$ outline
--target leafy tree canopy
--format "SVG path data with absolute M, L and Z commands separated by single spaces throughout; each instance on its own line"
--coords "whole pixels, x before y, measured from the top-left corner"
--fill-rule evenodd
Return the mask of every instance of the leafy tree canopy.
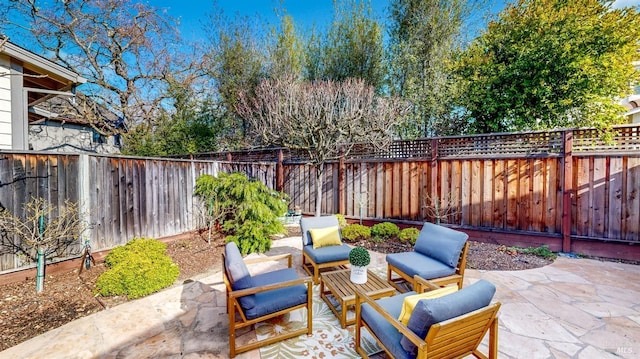
M 497 20 L 491 22 L 486 30 L 460 57 L 457 69 L 466 86 L 459 103 L 466 108 L 471 118 L 472 131 L 478 133 L 587 126 L 603 128 L 622 121 L 623 109 L 616 105 L 618 99 L 629 92 L 629 86 L 640 77 L 631 64 L 639 55 L 640 16 L 635 8 L 612 9 L 612 1 L 598 0 L 520 0 L 505 9 Z

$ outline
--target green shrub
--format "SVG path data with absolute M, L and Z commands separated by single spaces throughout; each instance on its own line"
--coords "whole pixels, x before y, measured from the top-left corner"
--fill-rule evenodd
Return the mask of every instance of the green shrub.
M 173 284 L 179 275 L 179 269 L 166 254 L 167 245 L 154 239 L 146 238 L 135 238 L 125 245 L 114 248 L 105 259 L 105 264 L 109 269 L 100 276 L 96 283 L 96 293 L 103 296 L 120 295 L 126 295 L 131 299 L 138 298 L 156 292 Z
M 416 228 L 405 228 L 400 232 L 399 237 L 400 241 L 404 242 L 407 241 L 413 245 L 415 245 L 415 243 L 420 233 L 420 230 Z
M 209 175 L 203 175 L 196 180 L 195 194 L 203 199 L 204 203 L 209 207 L 209 212 L 218 214 L 217 220 L 220 220 L 222 231 L 227 235 L 226 242 L 233 241 L 238 245 L 240 252 L 244 255 L 254 252 L 262 253 L 268 251 L 271 246 L 271 235 L 285 232 L 284 224 L 277 218 L 287 212 L 286 194 L 271 190 L 260 182 L 251 180 L 243 173 L 219 173 L 217 177 Z
M 516 246 L 508 248 L 520 253 L 526 254 L 530 254 L 534 255 L 550 260 L 555 260 L 557 256 L 555 253 L 550 250 L 548 246 L 544 245 L 539 247 L 533 247 L 523 248 Z
M 371 236 L 371 231 L 369 227 L 363 225 L 357 224 L 351 224 L 342 228 L 342 238 L 348 241 L 354 241 L 364 239 L 369 239 Z
M 389 222 L 384 222 L 376 224 L 371 227 L 371 235 L 375 238 L 383 240 L 389 239 L 395 237 L 400 233 L 400 229 L 396 224 Z
M 339 225 L 340 228 L 344 228 L 347 224 L 346 218 L 341 214 L 335 214 L 336 219 L 337 218 Z

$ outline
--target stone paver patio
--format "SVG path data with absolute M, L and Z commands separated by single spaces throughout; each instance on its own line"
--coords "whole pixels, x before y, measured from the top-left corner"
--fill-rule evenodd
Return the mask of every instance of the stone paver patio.
M 466 270 L 465 282 L 470 283 L 481 278 L 494 283 L 498 288 L 494 299 L 503 303 L 499 315 L 499 358 L 640 358 L 640 266 L 591 260 L 560 257 L 551 265 L 538 269 L 510 272 Z M 0 358 L 129 358 L 152 357 L 192 358 L 228 358 L 228 329 L 224 288 L 220 273 L 216 272 L 150 296 L 123 304 L 75 321 L 1 352 Z M 294 253 L 294 265 L 300 266 L 300 238 L 294 237 L 276 241 L 270 253 Z M 371 267 L 385 266 L 384 255 L 374 254 Z M 239 358 L 260 358 L 259 350 L 236 356 Z M 263 271 L 266 267 L 252 269 Z

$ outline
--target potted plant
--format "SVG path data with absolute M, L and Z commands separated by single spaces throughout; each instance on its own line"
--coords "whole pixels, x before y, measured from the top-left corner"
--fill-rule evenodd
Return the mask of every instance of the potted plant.
M 370 254 L 365 248 L 361 247 L 355 247 L 351 249 L 349 255 L 349 259 L 351 266 L 351 273 L 350 280 L 354 283 L 359 284 L 364 284 L 367 280 L 367 267 L 370 263 Z

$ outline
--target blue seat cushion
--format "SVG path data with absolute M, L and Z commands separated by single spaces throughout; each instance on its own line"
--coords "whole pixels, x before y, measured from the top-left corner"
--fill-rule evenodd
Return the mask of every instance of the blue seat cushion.
M 425 279 L 432 279 L 447 276 L 455 273 L 455 268 L 447 265 L 439 261 L 416 252 L 403 252 L 399 253 L 389 254 L 386 257 L 386 261 L 411 277 L 417 275 Z
M 466 314 L 489 305 L 495 293 L 495 286 L 489 282 L 484 280 L 479 281 L 456 292 L 438 298 L 430 299 L 421 299 L 416 305 L 412 313 L 407 326 L 412 331 L 421 338 L 425 338 L 430 328 L 433 324 L 437 323 Z M 403 335 L 401 342 L 402 348 L 412 355 L 417 354 L 417 347 Z
M 339 226 L 339 222 L 335 216 L 331 215 L 331 216 L 304 217 L 300 221 L 300 225 L 301 229 L 303 246 L 307 245 L 312 244 L 312 240 L 308 230 L 312 228 L 316 229 Z
M 460 257 L 460 254 L 468 238 L 466 233 L 430 223 L 426 221 L 416 241 L 414 248 L 415 251 L 437 260 L 451 267 L 456 267 Z
M 307 286 L 303 284 L 267 291 L 254 294 L 255 306 L 251 308 L 243 308 L 248 319 L 252 319 L 276 312 L 285 309 L 307 302 Z M 253 281 L 256 286 L 261 286 L 279 283 L 299 278 L 294 268 L 286 268 L 253 276 Z
M 312 244 L 303 246 L 303 251 L 308 254 L 312 261 L 318 264 L 344 260 L 348 260 L 351 248 L 345 244 L 331 246 L 327 246 L 314 249 Z
M 230 242 L 225 245 L 225 262 L 224 264 L 230 278 L 231 286 L 233 290 L 240 290 L 249 288 L 254 286 L 252 278 L 247 267 L 235 242 Z M 255 306 L 255 302 L 253 296 L 247 296 L 239 298 L 240 304 L 244 309 L 250 309 Z
M 405 351 L 401 344 L 401 340 L 404 336 L 388 321 L 368 304 L 364 303 L 361 308 L 361 314 L 362 318 L 369 326 L 375 335 L 386 347 L 390 352 L 394 358 L 415 358 L 415 355 L 411 355 Z M 395 296 L 383 298 L 376 301 L 388 313 L 395 318 L 399 317 L 404 299 L 407 296 L 417 294 L 414 292 L 409 292 Z

